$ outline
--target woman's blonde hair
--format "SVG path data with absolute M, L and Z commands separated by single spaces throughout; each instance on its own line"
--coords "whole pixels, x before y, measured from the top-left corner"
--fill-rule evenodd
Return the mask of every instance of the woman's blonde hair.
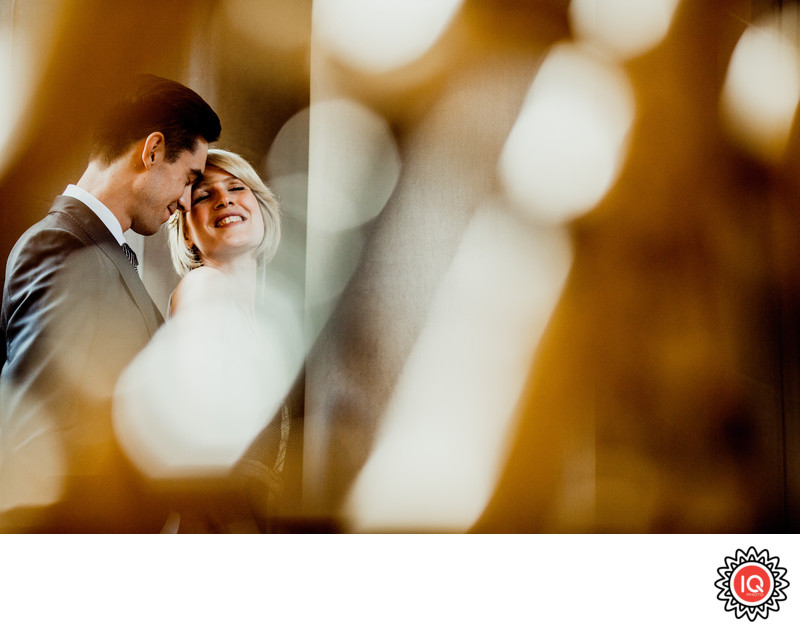
M 211 148 L 208 152 L 206 166 L 214 166 L 229 173 L 243 182 L 253 193 L 256 198 L 264 220 L 265 232 L 256 254 L 259 264 L 263 265 L 269 262 L 275 255 L 281 238 L 280 213 L 279 203 L 271 190 L 267 187 L 249 162 L 237 154 L 223 149 Z M 189 271 L 202 265 L 197 247 L 188 247 L 185 231 L 185 212 L 178 210 L 172 214 L 168 223 L 168 242 L 173 265 L 179 276 L 183 277 Z

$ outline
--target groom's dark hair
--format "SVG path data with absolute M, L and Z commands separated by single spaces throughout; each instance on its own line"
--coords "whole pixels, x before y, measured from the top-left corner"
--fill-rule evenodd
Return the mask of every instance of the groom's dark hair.
M 219 118 L 212 108 L 193 90 L 177 82 L 148 74 L 139 74 L 128 83 L 126 91 L 111 108 L 109 114 L 95 130 L 90 157 L 107 165 L 113 162 L 125 153 L 131 145 L 155 132 L 160 132 L 164 135 L 166 160 L 174 162 L 183 150 L 194 151 L 200 138 L 210 144 L 218 140 L 221 129 Z

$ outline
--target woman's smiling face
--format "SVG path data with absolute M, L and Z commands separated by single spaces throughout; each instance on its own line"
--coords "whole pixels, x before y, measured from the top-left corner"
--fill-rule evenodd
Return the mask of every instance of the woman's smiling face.
M 265 231 L 264 220 L 255 195 L 242 181 L 229 173 L 213 165 L 208 165 L 202 178 L 192 190 L 192 209 L 186 213 L 186 238 L 199 249 L 202 261 L 225 261 L 240 255 L 249 253 L 254 256 L 264 236 Z

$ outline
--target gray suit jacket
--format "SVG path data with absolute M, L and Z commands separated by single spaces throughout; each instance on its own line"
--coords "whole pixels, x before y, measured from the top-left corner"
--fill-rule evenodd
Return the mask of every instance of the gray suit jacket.
M 26 231 L 11 251 L 7 266 L 0 323 L 5 355 L 0 382 L 0 509 L 11 509 L 0 522 L 0 530 L 133 532 L 158 530 L 166 514 L 152 502 L 145 482 L 123 456 L 114 438 L 111 417 L 113 388 L 120 373 L 163 323 L 163 318 L 114 237 L 90 209 L 71 197 L 59 196 L 46 217 Z

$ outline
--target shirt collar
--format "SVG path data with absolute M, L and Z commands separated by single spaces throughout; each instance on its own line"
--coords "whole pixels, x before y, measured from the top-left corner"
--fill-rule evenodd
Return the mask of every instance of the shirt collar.
M 65 190 L 63 195 L 72 197 L 80 201 L 92 210 L 109 230 L 121 246 L 125 241 L 121 225 L 118 220 L 109 209 L 92 194 L 74 184 L 69 184 Z

